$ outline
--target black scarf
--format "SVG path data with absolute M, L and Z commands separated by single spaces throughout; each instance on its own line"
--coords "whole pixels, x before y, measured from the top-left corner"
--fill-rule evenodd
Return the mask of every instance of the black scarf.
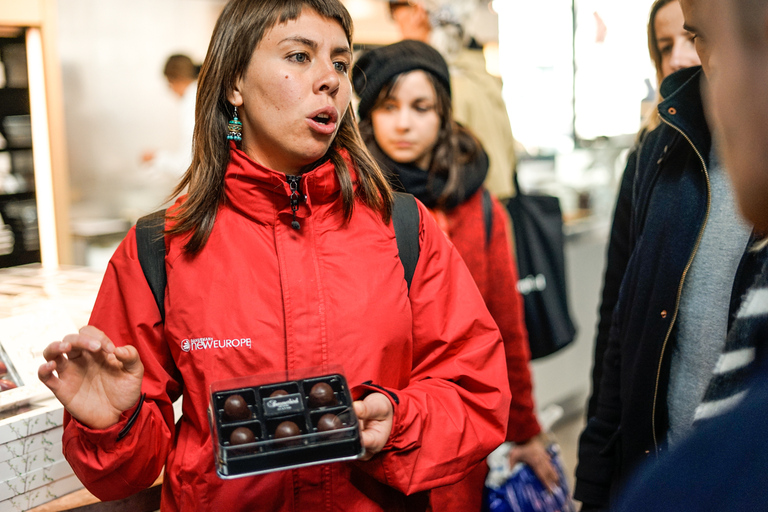
M 431 174 L 410 163 L 397 163 L 390 158 L 374 143 L 370 149 L 373 155 L 383 170 L 392 187 L 398 191 L 403 191 L 413 195 L 429 208 L 433 209 L 439 206 L 447 210 L 452 209 L 461 204 L 473 195 L 482 185 L 488 172 L 488 158 L 484 151 L 480 150 L 476 158 L 464 165 L 461 171 L 461 184 L 452 194 L 448 196 L 443 204 L 439 205 L 438 201 L 447 183 L 447 176 Z

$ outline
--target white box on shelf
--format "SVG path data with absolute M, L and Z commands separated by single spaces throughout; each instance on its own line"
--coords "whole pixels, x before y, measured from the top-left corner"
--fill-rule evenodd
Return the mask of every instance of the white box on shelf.
M 40 487 L 0 502 L 0 512 L 22 512 L 38 506 L 75 491 L 83 488 L 82 484 L 75 475 L 71 475 L 46 484 Z
M 21 456 L 25 453 L 26 438 L 21 438 L 0 445 L 0 463 L 4 462 L 11 459 Z
M 53 445 L 61 443 L 63 432 L 63 426 L 57 426 L 57 427 L 34 434 L 31 435 L 24 439 L 24 453 L 30 453 L 44 448 L 48 448 Z
M 73 470 L 67 461 L 63 459 L 28 472 L 23 478 L 25 485 L 25 492 L 38 488 L 49 483 L 53 482 L 74 474 Z
M 27 473 L 2 482 L 0 482 L 0 501 L 12 498 L 74 474 L 72 469 L 66 460 L 60 460 L 51 464 L 38 468 Z
M 35 451 L 61 442 L 64 427 L 60 426 L 55 428 L 2 444 L 0 444 L 0 463 Z
M 63 425 L 63 416 L 64 408 L 56 398 L 49 398 L 44 400 L 34 402 L 15 409 L 3 411 L 0 415 L 0 445 L 22 439 L 35 434 L 54 429 Z
M 38 379 L 37 370 L 45 361 L 42 355 L 44 348 L 50 343 L 76 331 L 76 327 L 70 317 L 60 311 L 52 311 L 48 308 L 42 308 L 38 311 L 0 319 L 0 361 L 7 369 L 7 373 L 2 377 L 13 382 L 18 387 L 0 392 L 0 410 L 8 409 L 38 399 L 52 396 L 51 392 Z
M 37 469 L 47 466 L 64 459 L 60 437 L 58 442 L 21 455 L 17 457 L 1 462 L 0 463 L 0 482 L 25 475 Z

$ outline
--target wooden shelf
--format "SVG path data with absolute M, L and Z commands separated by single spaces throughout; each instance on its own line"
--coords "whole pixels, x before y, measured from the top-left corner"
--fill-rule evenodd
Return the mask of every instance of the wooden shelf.
M 32 509 L 26 512 L 62 512 L 67 511 L 90 512 L 154 512 L 160 509 L 160 499 L 162 483 L 162 474 L 151 487 L 132 496 L 121 500 L 102 502 L 85 489 L 79 490 Z

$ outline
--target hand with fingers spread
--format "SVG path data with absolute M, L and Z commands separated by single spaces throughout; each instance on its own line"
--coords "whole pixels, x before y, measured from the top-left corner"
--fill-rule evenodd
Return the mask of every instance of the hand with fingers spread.
M 39 367 L 38 377 L 53 393 L 75 419 L 93 429 L 105 429 L 117 423 L 122 412 L 134 406 L 140 398 L 144 367 L 134 346 L 116 347 L 103 332 L 92 326 L 85 326 L 76 334 L 66 335 L 62 341 L 52 343 L 45 348 L 43 355 L 47 362 Z
M 360 423 L 361 433 L 361 442 L 366 451 L 361 460 L 368 460 L 381 451 L 388 441 L 392 429 L 394 412 L 392 404 L 388 398 L 381 393 L 373 393 L 368 395 L 362 400 L 353 402 L 354 410 Z

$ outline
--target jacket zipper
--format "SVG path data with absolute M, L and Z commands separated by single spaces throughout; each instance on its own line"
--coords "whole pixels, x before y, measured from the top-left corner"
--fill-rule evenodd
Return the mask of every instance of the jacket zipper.
M 297 213 L 299 206 L 300 193 L 298 192 L 301 175 L 285 175 L 291 191 L 290 200 L 290 204 L 293 217 L 291 225 L 296 230 L 300 229 L 300 224 L 297 219 Z
M 684 282 L 700 245 L 704 230 L 708 220 L 711 204 L 711 187 L 706 163 L 698 150 L 687 135 L 683 131 L 662 118 L 662 121 L 677 131 L 685 138 L 701 161 L 707 187 L 707 204 L 705 218 L 699 231 L 697 239 L 692 252 L 682 274 L 678 287 L 674 311 L 662 347 L 657 368 L 653 400 L 652 417 L 652 431 L 655 456 L 658 457 L 659 453 L 658 439 L 656 433 L 656 416 L 658 393 L 662 363 L 670 335 L 675 324 L 677 316 L 679 311 L 680 299 Z

